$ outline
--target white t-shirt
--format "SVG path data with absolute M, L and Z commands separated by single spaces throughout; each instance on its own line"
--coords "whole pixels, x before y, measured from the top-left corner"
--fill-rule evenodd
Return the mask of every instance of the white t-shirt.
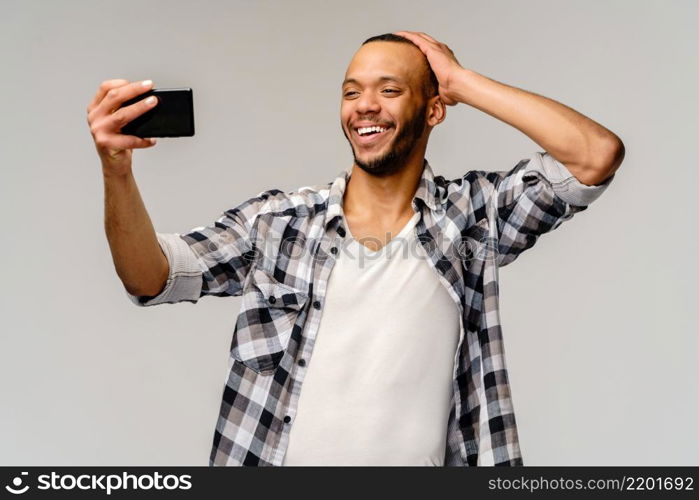
M 413 230 L 420 216 L 417 212 L 400 232 L 378 251 L 372 251 L 354 239 L 348 229 L 330 277 L 318 333 L 300 393 L 297 414 L 291 425 L 288 446 L 283 465 L 443 465 L 449 412 L 452 393 L 453 364 L 459 335 L 459 309 L 429 264 Z

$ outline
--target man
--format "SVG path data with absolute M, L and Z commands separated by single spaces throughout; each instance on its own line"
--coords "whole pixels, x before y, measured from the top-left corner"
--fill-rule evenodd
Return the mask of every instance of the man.
M 141 306 L 199 300 L 203 295 L 243 297 L 231 345 L 229 369 L 213 441 L 209 465 L 523 465 L 510 391 L 499 322 L 497 268 L 512 262 L 541 236 L 583 210 L 607 188 L 624 157 L 624 145 L 614 133 L 558 102 L 496 82 L 461 66 L 449 48 L 426 34 L 404 31 L 368 38 L 351 59 L 342 85 L 341 126 L 354 156 L 353 165 L 327 184 L 300 188 L 294 193 L 270 189 L 225 212 L 215 223 L 180 234 L 154 233 L 131 172 L 131 148 L 151 147 L 149 140 L 119 134 L 120 127 L 149 108 L 144 102 L 113 112 L 120 104 L 151 87 L 119 80 L 104 82 L 88 109 L 88 119 L 102 163 L 105 182 L 106 230 L 117 272 L 132 302 Z M 470 171 L 454 181 L 435 175 L 424 156 L 430 131 L 446 118 L 446 105 L 469 104 L 519 129 L 543 148 L 507 171 Z M 397 259 L 396 241 L 410 242 L 415 250 Z M 353 257 L 360 253 L 371 256 L 371 262 Z

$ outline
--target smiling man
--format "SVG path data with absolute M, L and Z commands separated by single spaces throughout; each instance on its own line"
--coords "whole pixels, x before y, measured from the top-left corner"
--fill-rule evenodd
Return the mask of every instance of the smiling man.
M 436 79 L 425 58 L 416 46 L 410 43 L 373 43 L 369 42 L 397 40 L 397 35 L 370 37 L 350 62 L 342 88 L 341 120 L 344 134 L 352 146 L 355 164 L 370 175 L 384 177 L 402 171 L 409 165 L 416 173 L 422 168 L 422 156 L 420 152 L 425 150 L 430 131 L 437 122 L 428 123 L 427 106 L 439 104 L 436 98 L 437 86 Z M 437 110 L 443 118 L 443 110 Z
M 210 465 L 523 465 L 499 321 L 497 268 L 509 264 L 544 235 L 589 206 L 608 187 L 625 154 L 620 138 L 590 119 L 553 100 L 502 84 L 461 66 L 448 47 L 423 33 L 397 32 L 367 39 L 349 63 L 341 88 L 341 127 L 355 157 L 352 165 L 326 184 L 302 187 L 293 192 L 269 189 L 226 211 L 214 223 L 182 233 L 155 233 L 131 174 L 131 148 L 150 147 L 149 141 L 119 134 L 120 126 L 147 110 L 145 102 L 115 112 L 119 104 L 144 91 L 142 84 L 115 80 L 104 83 L 88 108 L 88 118 L 102 164 L 105 181 L 106 230 L 117 271 L 132 302 L 140 306 L 197 301 L 204 296 L 241 296 L 242 304 L 231 343 L 229 368 L 210 456 Z M 429 133 L 446 118 L 446 108 L 461 103 L 470 105 L 519 129 L 543 148 L 501 171 L 470 170 L 452 181 L 434 174 L 425 156 Z

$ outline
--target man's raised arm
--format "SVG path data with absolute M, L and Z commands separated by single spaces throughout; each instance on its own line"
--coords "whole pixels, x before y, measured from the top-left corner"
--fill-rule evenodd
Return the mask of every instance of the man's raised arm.
M 87 120 L 102 166 L 105 195 L 105 229 L 117 273 L 128 292 L 140 295 L 157 295 L 165 286 L 169 271 L 168 261 L 160 246 L 154 229 L 141 197 L 132 172 L 132 149 L 152 147 L 156 140 L 121 134 L 121 127 L 150 109 L 157 103 L 157 99 L 145 99 L 123 108 L 119 107 L 126 101 L 135 97 L 152 88 L 152 81 L 132 82 L 121 79 L 103 81 L 87 108 Z
M 424 33 L 399 31 L 394 34 L 408 38 L 423 51 L 439 83 L 439 95 L 445 105 L 464 103 L 476 108 L 516 128 L 525 134 L 565 167 L 582 183 L 589 186 L 599 185 L 612 176 L 622 163 L 626 150 L 619 137 L 598 123 L 565 105 L 549 98 L 498 82 L 476 72 L 461 66 L 449 47 Z

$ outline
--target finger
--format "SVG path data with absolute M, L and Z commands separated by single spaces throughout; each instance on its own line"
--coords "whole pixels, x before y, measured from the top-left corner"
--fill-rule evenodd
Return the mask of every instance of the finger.
M 415 38 L 416 34 L 415 32 L 405 31 L 396 31 L 398 32 L 394 32 L 394 34 L 401 36 L 410 40 L 412 40 Z
M 436 45 L 433 41 L 417 33 L 413 32 L 397 32 L 395 33 L 408 39 L 416 45 L 424 52 Z
M 439 42 L 429 35 L 425 33 L 421 32 L 417 32 L 418 35 L 423 37 L 432 42 L 436 44 L 439 44 Z
M 416 45 L 424 52 L 426 48 L 426 40 L 411 32 L 400 31 L 393 33 L 408 39 Z
M 130 135 L 112 134 L 105 140 L 98 143 L 99 146 L 105 149 L 117 150 L 132 149 L 139 149 L 151 147 L 156 144 L 156 140 L 149 138 L 142 138 Z
M 406 31 L 395 31 L 397 32 L 393 32 L 393 34 L 404 37 L 405 38 L 411 39 L 415 36 L 414 32 Z
M 87 109 L 88 113 L 93 109 L 99 104 L 106 94 L 111 88 L 115 88 L 129 83 L 129 81 L 124 79 L 110 79 L 102 82 Z
M 415 40 L 435 43 L 436 41 L 427 35 L 420 32 L 404 31 L 394 33 L 414 41 Z
M 118 109 L 106 118 L 109 124 L 106 130 L 113 131 L 118 131 L 127 124 L 139 116 L 143 114 L 157 105 L 158 101 L 157 96 L 149 96 L 148 98 L 140 100 L 130 105 Z
M 96 109 L 105 114 L 110 114 L 114 112 L 125 102 L 149 90 L 153 87 L 153 82 L 150 80 L 145 80 L 141 81 L 137 81 L 108 90 L 103 100 L 98 105 Z
M 439 48 L 443 45 L 442 44 L 434 39 L 423 33 L 419 32 L 415 34 L 415 38 L 422 40 L 426 45 L 427 46 L 435 48 Z

